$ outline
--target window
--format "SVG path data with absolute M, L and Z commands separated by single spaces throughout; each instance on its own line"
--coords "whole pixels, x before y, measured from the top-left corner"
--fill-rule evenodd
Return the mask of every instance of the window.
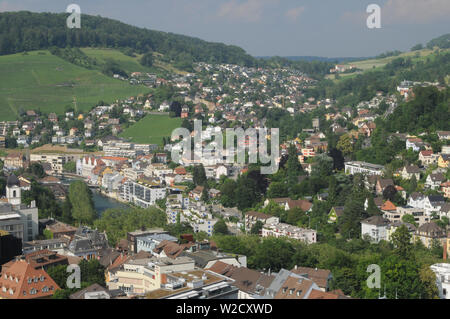
M 443 290 L 443 295 L 446 296 L 447 292 L 445 288 Z

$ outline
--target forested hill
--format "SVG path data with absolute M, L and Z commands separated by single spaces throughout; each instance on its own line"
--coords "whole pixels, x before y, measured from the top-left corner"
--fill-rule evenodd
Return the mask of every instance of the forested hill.
M 151 51 L 160 53 L 175 61 L 223 63 L 227 63 L 248 66 L 253 66 L 257 64 L 257 60 L 248 54 L 241 48 L 220 43 L 207 42 L 196 38 L 140 28 L 128 25 L 119 21 L 101 17 L 82 14 L 81 29 L 68 29 L 66 23 L 67 13 L 58 14 L 50 13 L 36 13 L 21 11 L 23 12 L 8 12 L 0 13 L 0 55 L 10 54 L 53 47 L 98 47 L 132 49 L 139 53 L 145 53 Z

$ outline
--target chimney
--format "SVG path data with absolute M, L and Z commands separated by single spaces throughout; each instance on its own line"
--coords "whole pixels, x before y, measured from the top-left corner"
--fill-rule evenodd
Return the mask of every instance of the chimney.
M 443 247 L 443 260 L 446 261 L 447 259 L 447 241 L 445 241 Z
M 297 270 L 297 269 L 298 268 L 296 264 L 294 268 L 296 269 L 295 270 Z

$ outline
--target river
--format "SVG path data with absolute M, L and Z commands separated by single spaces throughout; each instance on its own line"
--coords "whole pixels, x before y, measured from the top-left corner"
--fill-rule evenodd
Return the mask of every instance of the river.
M 104 211 L 108 209 L 126 209 L 131 207 L 114 199 L 108 197 L 100 193 L 100 191 L 96 189 L 92 189 L 93 198 L 95 210 L 99 213 L 100 217 Z M 71 182 L 78 179 L 74 178 L 71 178 L 65 177 L 61 179 L 62 183 L 66 185 L 70 185 Z
M 97 212 L 101 215 L 105 210 L 110 209 L 117 209 L 115 208 L 124 209 L 129 208 L 131 207 L 127 205 L 111 198 L 107 197 L 103 195 L 97 190 L 92 190 L 93 196 L 94 205 Z

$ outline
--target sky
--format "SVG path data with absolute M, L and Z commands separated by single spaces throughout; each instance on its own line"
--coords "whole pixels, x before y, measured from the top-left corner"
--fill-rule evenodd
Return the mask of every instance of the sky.
M 371 57 L 387 51 L 397 50 L 406 51 L 418 43 L 426 44 L 431 39 L 450 32 L 450 0 L 252 0 L 66 0 L 0 0 L 0 11 L 65 12 L 68 5 L 74 3 L 80 6 L 82 14 L 98 15 L 118 20 L 135 26 L 197 37 L 208 41 L 219 42 L 240 46 L 253 56 L 312 56 L 335 57 Z M 367 28 L 367 20 L 370 14 L 366 11 L 369 4 L 377 4 L 381 9 L 381 28 Z

